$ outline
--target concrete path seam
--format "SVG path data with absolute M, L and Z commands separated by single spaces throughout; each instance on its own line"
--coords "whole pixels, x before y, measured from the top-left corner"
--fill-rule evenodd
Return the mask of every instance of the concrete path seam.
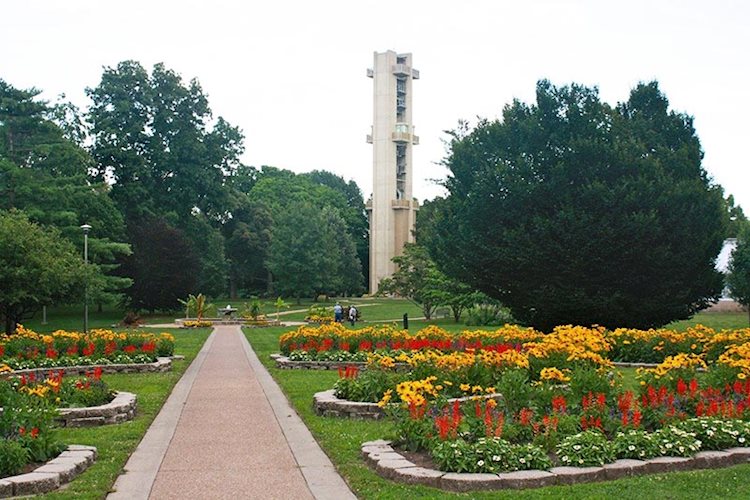
M 242 344 L 249 363 L 256 375 L 258 381 L 270 404 L 279 425 L 286 439 L 293 456 L 299 466 L 313 496 L 319 500 L 334 500 L 357 499 L 346 483 L 338 473 L 330 460 L 320 447 L 269 373 L 260 361 L 241 329 L 237 327 L 242 340 Z
M 119 476 L 113 488 L 114 491 L 107 496 L 107 500 L 119 500 L 148 499 L 157 474 L 171 441 L 194 382 L 207 356 L 216 334 L 215 328 L 191 364 L 174 387 L 170 395 L 134 452 L 130 457 L 124 468 L 124 473 Z

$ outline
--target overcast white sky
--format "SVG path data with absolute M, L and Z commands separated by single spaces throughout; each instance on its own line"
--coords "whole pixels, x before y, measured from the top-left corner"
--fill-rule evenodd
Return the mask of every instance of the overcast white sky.
M 300 172 L 323 168 L 358 182 L 366 199 L 371 191 L 372 148 L 364 141 L 372 121 L 372 80 L 365 76 L 375 51 L 410 52 L 422 78 L 414 83 L 413 114 L 420 145 L 415 147 L 415 196 L 424 201 L 442 192 L 430 179 L 445 177 L 446 169 L 436 164 L 444 157 L 443 130 L 454 128 L 459 119 L 495 118 L 514 96 L 530 103 L 538 79 L 547 78 L 557 85 L 575 82 L 598 87 L 603 100 L 612 104 L 627 99 L 630 89 L 640 81 L 658 80 L 673 109 L 692 115 L 705 152 L 704 167 L 750 213 L 750 167 L 746 145 L 750 139 L 750 57 L 750 2 L 724 0 L 702 1 L 583 1 L 566 0 L 532 1 L 469 0 L 395 1 L 391 0 L 297 1 L 180 1 L 14 0 L 0 7 L 0 77 L 18 88 L 38 87 L 49 100 L 62 93 L 81 107 L 88 103 L 83 88 L 97 86 L 103 68 L 133 58 L 149 69 L 159 61 L 188 79 L 199 78 L 214 113 L 243 129 L 246 139 L 245 164 L 271 165 Z

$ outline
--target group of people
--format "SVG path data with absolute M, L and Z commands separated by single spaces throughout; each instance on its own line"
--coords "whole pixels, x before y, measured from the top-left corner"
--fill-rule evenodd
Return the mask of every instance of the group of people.
M 345 320 L 345 313 L 344 309 L 341 304 L 337 302 L 333 309 L 334 313 L 334 318 L 335 322 L 340 323 Z M 351 326 L 354 326 L 357 320 L 358 312 L 354 305 L 350 305 L 346 314 L 350 322 Z

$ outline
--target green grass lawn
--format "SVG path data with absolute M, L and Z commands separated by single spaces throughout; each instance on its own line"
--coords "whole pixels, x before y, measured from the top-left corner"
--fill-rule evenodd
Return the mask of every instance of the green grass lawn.
M 134 420 L 120 424 L 87 428 L 65 428 L 58 431 L 59 439 L 65 443 L 95 446 L 98 450 L 98 459 L 91 467 L 62 490 L 50 493 L 45 497 L 57 499 L 79 498 L 90 499 L 100 499 L 106 496 L 130 455 L 135 449 L 176 383 L 195 357 L 210 333 L 210 329 L 192 329 L 190 330 L 165 330 L 175 335 L 175 353 L 185 355 L 185 360 L 173 362 L 173 369 L 167 373 L 147 374 L 115 374 L 102 376 L 112 389 L 136 393 L 138 400 L 137 415 Z
M 393 427 L 386 421 L 361 421 L 320 417 L 313 413 L 311 405 L 313 393 L 331 388 L 338 376 L 336 372 L 300 370 L 277 370 L 268 355 L 278 352 L 278 338 L 287 328 L 269 328 L 264 329 L 245 329 L 246 335 L 261 360 L 279 384 L 303 420 L 357 496 L 362 499 L 445 498 L 508 499 L 557 499 L 561 498 L 590 499 L 624 498 L 661 499 L 750 498 L 750 483 L 746 479 L 750 473 L 750 464 L 714 470 L 648 475 L 630 479 L 570 486 L 561 486 L 519 491 L 474 492 L 463 494 L 450 493 L 423 486 L 409 486 L 383 479 L 364 463 L 360 455 L 361 442 L 389 437 Z M 623 382 L 634 388 L 636 383 L 633 369 L 623 369 Z
M 664 328 L 675 329 L 673 330 L 681 331 L 697 324 L 701 324 L 716 330 L 729 329 L 737 329 L 748 328 L 749 324 L 748 319 L 748 314 L 744 312 L 734 313 L 736 312 L 700 312 L 690 319 L 671 323 Z
M 41 311 L 37 312 L 33 317 L 22 322 L 25 327 L 39 333 L 53 332 L 57 330 L 82 331 L 84 319 L 83 306 L 62 306 L 47 308 L 47 323 L 43 324 Z M 103 306 L 103 310 L 99 313 L 97 305 L 89 306 L 89 329 L 117 327 L 125 316 L 125 312 L 118 307 L 109 305 Z M 175 314 L 144 314 L 140 317 L 146 323 L 159 323 L 174 322 Z

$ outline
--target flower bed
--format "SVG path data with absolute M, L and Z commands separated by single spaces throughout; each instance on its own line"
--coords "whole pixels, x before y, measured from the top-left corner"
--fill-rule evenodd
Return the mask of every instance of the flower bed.
M 417 465 L 392 447 L 390 441 L 379 440 L 362 443 L 361 451 L 365 461 L 384 477 L 409 484 L 419 484 L 452 491 L 463 492 L 477 490 L 521 489 L 617 479 L 645 474 L 723 467 L 747 462 L 750 458 L 750 447 L 736 447 L 721 451 L 703 451 L 690 458 L 663 456 L 645 460 L 621 459 L 602 466 L 582 467 L 561 466 L 546 470 L 521 470 L 502 473 L 452 473 Z
M 35 373 L 14 376 L 0 381 L 0 416 L 8 406 L 10 412 L 22 412 L 23 408 L 16 407 L 20 403 L 36 405 L 40 402 L 57 410 L 53 417 L 54 424 L 61 427 L 74 427 L 102 425 L 122 422 L 134 418 L 136 406 L 136 395 L 129 393 L 116 393 L 110 390 L 101 378 L 102 368 L 96 368 L 82 376 L 64 377 L 62 370 L 51 371 L 44 377 L 37 377 Z M 19 433 L 22 437 L 26 432 L 25 426 L 23 431 L 19 427 Z M 21 394 L 31 398 L 18 398 Z
M 718 333 L 701 327 L 680 335 L 663 330 L 642 331 L 560 326 L 548 335 L 515 327 L 505 327 L 493 332 L 464 332 L 454 336 L 432 326 L 413 335 L 387 328 L 343 329 L 335 324 L 314 329 L 303 327 L 282 337 L 280 347 L 291 355 L 303 350 L 308 359 L 337 357 L 340 352 L 359 356 L 368 352 L 368 368 L 365 372 L 356 367 L 339 368 L 340 377 L 334 388 L 334 397 L 350 402 L 377 403 L 395 420 L 395 446 L 427 453 L 443 472 L 454 473 L 497 474 L 525 470 L 547 471 L 561 467 L 602 467 L 617 460 L 653 460 L 665 454 L 686 460 L 700 452 L 744 446 L 750 434 L 750 346 L 746 330 Z M 638 391 L 624 388 L 611 359 L 636 360 L 634 352 L 656 352 L 646 361 L 659 363 L 638 371 Z M 483 401 L 482 395 L 498 392 L 502 399 Z M 398 363 L 408 366 L 406 370 L 393 370 Z M 447 401 L 462 396 L 464 401 Z M 680 345 L 688 351 L 677 352 Z
M 280 350 L 285 355 L 300 351 L 306 352 L 313 360 L 322 353 L 337 352 L 355 354 L 361 352 L 370 352 L 378 350 L 395 351 L 408 351 L 430 349 L 437 349 L 442 351 L 463 350 L 469 348 L 491 350 L 505 350 L 519 347 L 522 343 L 542 338 L 543 334 L 533 330 L 512 326 L 506 326 L 495 332 L 479 331 L 465 331 L 457 337 L 435 326 L 429 326 L 412 335 L 407 330 L 399 330 L 387 325 L 369 326 L 355 330 L 347 329 L 343 324 L 330 321 L 320 326 L 303 325 L 294 331 L 283 334 L 280 338 Z
M 34 373 L 27 375 L 23 374 L 5 379 L 0 379 L 0 406 L 2 406 L 11 391 L 32 396 L 45 400 L 55 407 L 84 407 L 101 405 L 109 402 L 114 398 L 114 394 L 102 379 L 101 381 L 102 369 L 97 367 L 92 369 L 82 376 L 65 376 L 62 370 L 49 371 L 44 377 L 39 377 Z
M 280 351 L 287 356 L 296 353 L 307 361 L 317 360 L 319 356 L 339 355 L 342 361 L 347 361 L 346 356 L 376 351 L 394 353 L 431 349 L 443 352 L 464 351 L 468 349 L 496 351 L 518 349 L 528 343 L 536 343 L 548 335 L 530 328 L 507 325 L 494 331 L 464 331 L 458 334 L 452 334 L 435 326 L 429 326 L 414 334 L 388 326 L 370 326 L 352 331 L 337 322 L 316 327 L 307 325 L 282 335 L 280 339 Z M 641 330 L 631 329 L 619 329 L 608 331 L 602 328 L 589 328 L 566 326 L 556 328 L 552 335 L 562 330 L 572 334 L 577 333 L 580 340 L 588 342 L 592 332 L 598 332 L 594 337 L 601 344 L 601 349 L 594 349 L 612 362 L 644 364 L 660 364 L 668 357 L 680 354 L 694 354 L 702 356 L 707 363 L 715 362 L 730 347 L 750 342 L 750 329 L 718 331 L 699 325 L 681 332 L 664 329 Z
M 167 333 L 157 334 L 138 332 L 114 332 L 110 330 L 93 330 L 87 334 L 75 332 L 57 331 L 51 334 L 38 334 L 19 325 L 14 335 L 0 335 L 0 373 L 17 370 L 36 368 L 51 368 L 65 366 L 79 366 L 109 364 L 153 363 L 160 356 L 171 356 L 174 350 L 174 337 Z

